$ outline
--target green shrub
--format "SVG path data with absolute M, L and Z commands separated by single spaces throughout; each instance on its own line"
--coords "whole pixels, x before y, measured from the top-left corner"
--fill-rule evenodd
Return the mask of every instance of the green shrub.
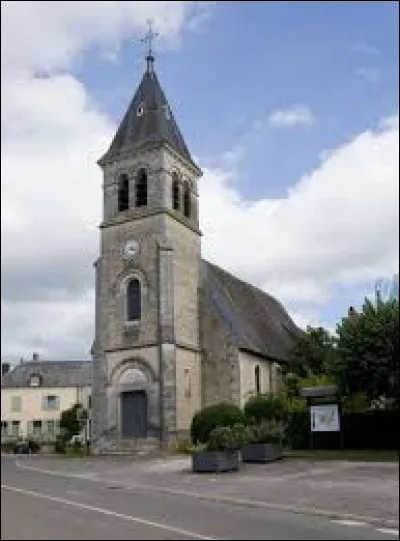
M 245 424 L 245 418 L 244 414 L 240 408 L 233 404 L 227 403 L 218 404 L 207 406 L 195 414 L 192 420 L 190 432 L 192 441 L 194 444 L 201 443 L 207 443 L 209 439 L 211 431 L 218 427 L 232 427 L 237 424 Z
M 54 448 L 55 452 L 60 454 L 64 454 L 66 453 L 67 443 L 65 438 L 59 435 L 60 436 L 57 436 Z
M 282 396 L 264 395 L 258 395 L 250 398 L 246 404 L 245 403 L 244 411 L 247 421 L 255 424 L 259 424 L 264 421 L 269 421 L 282 422 L 286 421 L 288 413 L 288 404 L 286 398 Z
M 69 456 L 83 456 L 85 453 L 84 449 L 81 443 L 76 441 L 71 444 L 68 444 L 66 448 L 66 454 Z
M 234 439 L 235 439 L 237 448 L 239 449 L 242 445 L 248 441 L 249 433 L 248 427 L 245 424 L 241 423 L 237 423 L 231 427 L 232 434 Z
M 303 449 L 308 448 L 309 441 L 310 425 L 309 412 L 306 410 L 291 411 L 288 416 L 288 420 L 284 439 L 285 445 L 292 449 Z
M 282 443 L 285 434 L 285 430 L 283 425 L 279 423 L 268 421 L 263 421 L 262 423 L 249 427 L 248 426 L 247 439 L 247 443 Z
M 305 398 L 296 396 L 295 396 L 287 398 L 287 402 L 288 420 L 292 412 L 306 412 L 307 410 L 307 402 Z
M 1 442 L 1 451 L 5 453 L 9 453 L 13 452 L 14 448 L 16 444 L 17 440 L 7 440 L 9 441 Z
M 359 392 L 344 398 L 343 403 L 343 411 L 351 413 L 362 412 L 368 411 L 370 403 L 365 393 Z
M 75 439 L 71 445 L 70 445 L 72 449 L 77 450 L 79 450 L 83 448 L 83 445 L 80 440 Z
M 207 451 L 217 451 L 238 450 L 239 444 L 235 432 L 231 427 L 218 426 L 210 432 L 209 439 L 207 445 Z
M 77 403 L 69 409 L 62 412 L 60 422 L 60 426 L 61 434 L 66 441 L 70 441 L 73 436 L 79 434 L 84 426 L 86 421 L 87 416 L 87 412 L 82 408 L 81 404 Z
M 30 439 L 28 440 L 30 449 L 32 453 L 37 453 L 39 452 L 41 448 L 41 444 L 37 441 L 32 439 Z

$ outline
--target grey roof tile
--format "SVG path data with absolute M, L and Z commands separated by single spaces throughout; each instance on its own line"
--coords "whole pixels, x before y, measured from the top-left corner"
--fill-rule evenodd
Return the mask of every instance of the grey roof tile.
M 92 382 L 92 361 L 52 361 L 27 361 L 17 365 L 1 380 L 1 388 L 20 388 L 29 386 L 30 377 L 38 374 L 41 378 L 41 387 L 74 387 L 91 386 Z
M 154 69 L 147 69 L 111 144 L 110 148 L 99 161 L 100 164 L 117 159 L 122 152 L 129 151 L 134 151 L 146 144 L 153 143 L 167 143 L 185 159 L 194 164 L 188 149 L 167 101 Z M 138 115 L 139 108 L 142 108 L 142 114 Z
M 295 343 L 300 331 L 281 304 L 275 298 L 259 289 L 239 279 L 217 266 L 202 259 L 201 266 L 202 290 L 211 308 L 225 329 L 231 333 L 236 340 L 240 349 L 246 350 L 269 358 L 283 361 L 287 359 L 288 353 Z

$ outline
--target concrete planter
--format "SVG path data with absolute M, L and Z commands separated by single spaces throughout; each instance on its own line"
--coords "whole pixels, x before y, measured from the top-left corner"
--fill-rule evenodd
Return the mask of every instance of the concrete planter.
M 237 471 L 239 468 L 239 451 L 200 451 L 192 454 L 192 466 L 194 472 L 205 472 L 211 473 Z
M 242 461 L 247 463 L 251 462 L 256 463 L 264 463 L 282 459 L 282 447 L 280 443 L 247 443 L 242 446 L 241 451 Z

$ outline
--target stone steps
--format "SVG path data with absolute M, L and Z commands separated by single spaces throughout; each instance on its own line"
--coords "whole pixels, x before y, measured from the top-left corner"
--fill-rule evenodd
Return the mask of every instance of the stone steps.
M 104 440 L 96 445 L 96 454 L 101 455 L 107 454 L 108 455 L 123 455 L 127 456 L 131 455 L 140 456 L 144 456 L 159 452 L 161 447 L 159 438 L 128 438 L 114 439 L 110 439 Z

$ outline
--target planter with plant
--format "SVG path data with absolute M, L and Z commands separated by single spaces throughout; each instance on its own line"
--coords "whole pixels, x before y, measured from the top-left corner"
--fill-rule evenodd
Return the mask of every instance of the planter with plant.
M 239 407 L 231 403 L 219 403 L 204 407 L 194 415 L 191 424 L 190 432 L 191 440 L 194 444 L 206 444 L 209 440 L 210 435 L 213 429 L 217 427 L 232 427 L 239 424 L 243 425 L 246 421 L 244 413 Z
M 211 431 L 207 444 L 197 444 L 192 449 L 192 466 L 194 472 L 201 472 L 214 473 L 236 471 L 239 469 L 239 450 L 243 442 L 244 434 L 244 425 L 236 425 L 233 427 L 217 427 Z
M 282 442 L 284 435 L 284 430 L 283 425 L 273 422 L 265 422 L 258 425 L 248 427 L 246 437 L 247 441 L 242 444 L 241 449 L 242 462 L 264 463 L 282 459 Z

